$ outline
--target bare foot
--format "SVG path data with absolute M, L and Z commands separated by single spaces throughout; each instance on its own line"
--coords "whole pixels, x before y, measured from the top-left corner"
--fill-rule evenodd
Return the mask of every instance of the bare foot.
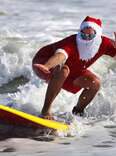
M 55 120 L 55 118 L 49 113 L 43 114 L 42 112 L 41 116 L 42 118 L 51 120 Z

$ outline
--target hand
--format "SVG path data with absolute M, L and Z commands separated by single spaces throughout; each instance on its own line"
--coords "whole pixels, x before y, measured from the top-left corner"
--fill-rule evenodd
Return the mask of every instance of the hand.
M 49 74 L 50 72 L 48 68 L 44 65 L 40 64 L 33 64 L 34 67 L 38 68 L 44 72 L 45 73 Z
M 114 32 L 115 40 L 110 40 L 115 49 L 116 49 L 116 32 Z

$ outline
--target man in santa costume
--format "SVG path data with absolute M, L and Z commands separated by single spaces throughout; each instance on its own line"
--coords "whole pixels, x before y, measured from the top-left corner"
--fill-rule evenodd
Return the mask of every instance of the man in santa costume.
M 74 107 L 72 111 L 73 114 L 79 114 L 82 116 L 86 107 L 91 101 L 94 98 L 100 87 L 100 81 L 98 77 L 93 73 L 89 70 L 87 68 L 94 63 L 97 59 L 103 55 L 108 55 L 114 57 L 116 54 L 116 32 L 114 33 L 115 37 L 115 40 L 112 40 L 104 36 L 102 36 L 102 24 L 100 20 L 87 16 L 81 24 L 80 29 L 78 33 L 70 36 L 62 40 L 46 46 L 39 50 L 35 56 L 33 60 L 33 69 L 37 75 L 38 76 L 42 79 L 44 79 L 48 84 L 44 105 L 41 114 L 46 118 L 54 119 L 50 112 L 51 106 L 54 100 L 62 88 L 66 90 L 75 94 L 76 93 L 80 90 L 83 89 L 83 90 L 79 98 L 77 103 Z

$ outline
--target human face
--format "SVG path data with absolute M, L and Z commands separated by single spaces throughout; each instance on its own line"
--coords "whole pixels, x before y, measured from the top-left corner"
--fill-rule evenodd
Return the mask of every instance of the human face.
M 96 33 L 94 29 L 89 27 L 87 27 L 82 30 L 81 31 L 81 35 L 82 39 L 86 40 L 90 40 L 94 38 L 96 35 Z

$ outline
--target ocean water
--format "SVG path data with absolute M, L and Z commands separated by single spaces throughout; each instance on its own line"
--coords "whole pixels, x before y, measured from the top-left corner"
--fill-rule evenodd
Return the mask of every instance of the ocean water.
M 80 24 L 87 15 L 101 19 L 103 23 L 103 34 L 113 39 L 114 39 L 114 33 L 116 25 L 116 8 L 115 10 L 116 1 L 98 0 L 99 1 L 91 0 L 48 0 L 0 0 L 0 104 L 7 106 L 32 114 L 36 115 L 40 114 L 44 101 L 45 94 L 47 87 L 47 85 L 35 75 L 32 69 L 32 58 L 40 48 L 48 44 L 59 40 L 70 35 L 78 32 Z M 64 133 L 59 131 L 55 135 L 51 135 L 50 132 L 46 133 L 42 136 L 40 134 L 37 129 L 29 129 L 18 127 L 0 125 L 0 155 L 21 156 L 31 155 L 35 156 L 38 155 L 57 156 L 60 154 L 74 156 L 78 155 L 81 156 L 114 156 L 116 152 L 116 77 L 116 63 L 114 59 L 107 56 L 103 56 L 93 65 L 89 68 L 101 79 L 101 88 L 96 96 L 86 110 L 86 116 L 83 118 L 73 116 L 71 113 L 73 107 L 76 103 L 80 94 L 80 92 L 75 95 L 62 90 L 54 102 L 51 110 L 58 120 L 67 121 L 72 122 L 67 132 Z M 7 136 L 8 133 L 11 137 Z

